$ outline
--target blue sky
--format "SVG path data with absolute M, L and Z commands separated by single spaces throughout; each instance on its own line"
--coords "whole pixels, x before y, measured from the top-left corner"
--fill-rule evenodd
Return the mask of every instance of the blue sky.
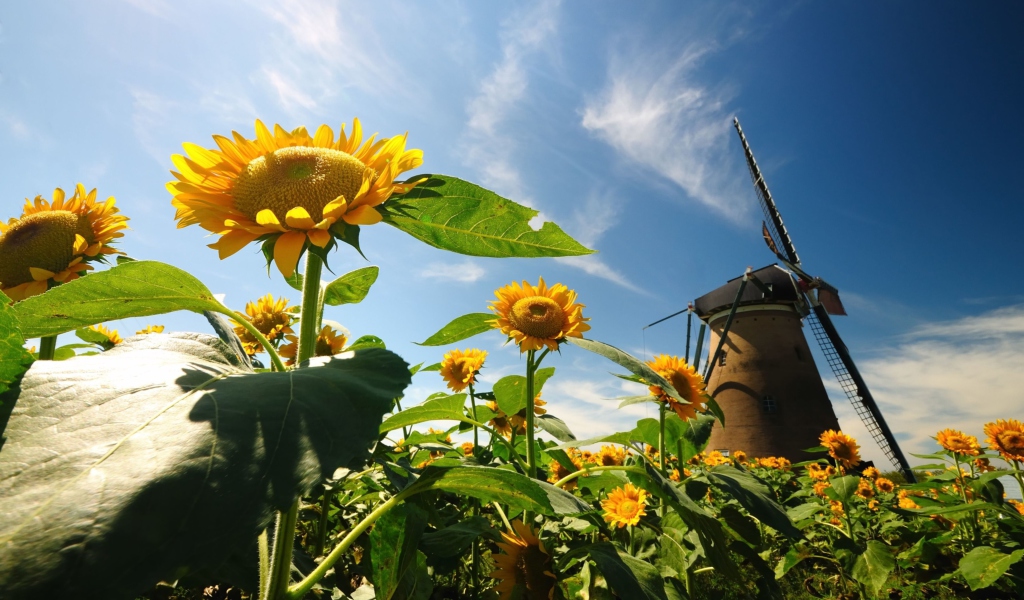
M 408 131 L 410 146 L 424 149 L 426 171 L 470 179 L 536 209 L 600 253 L 583 259 L 504 260 L 469 258 L 436 251 L 385 225 L 364 228 L 363 250 L 382 275 L 365 303 L 328 312 L 356 335 L 377 334 L 411 363 L 438 361 L 443 350 L 413 346 L 459 314 L 484 311 L 495 288 L 520 279 L 560 281 L 578 291 L 593 326 L 590 336 L 647 357 L 660 352 L 682 354 L 683 321 L 676 320 L 641 333 L 641 328 L 752 267 L 773 262 L 760 237 L 759 212 L 731 120 L 738 115 L 807 269 L 839 287 L 851 315 L 836 322 L 907 451 L 930 451 L 935 430 L 954 425 L 978 436 L 986 419 L 1023 417 L 1024 295 L 1018 260 L 1024 253 L 1024 208 L 1020 190 L 1024 49 L 1019 36 L 1024 9 L 1008 2 L 971 6 L 948 2 L 779 4 L 643 2 L 392 2 L 100 0 L 88 3 L 15 3 L 0 9 L 0 219 L 18 216 L 23 199 L 81 182 L 117 199 L 132 228 L 120 246 L 135 258 L 165 261 L 194 273 L 235 309 L 268 292 L 299 300 L 274 271 L 269 278 L 255 246 L 221 262 L 198 227 L 176 230 L 165 181 L 182 141 L 212 146 L 210 135 L 238 131 L 251 137 L 255 118 L 289 128 L 362 120 L 366 129 L 388 136 Z M 570 348 L 549 362 L 561 372 L 544 390 L 553 413 L 566 419 L 581 437 L 623 428 L 650 409 L 617 410 L 609 398 L 631 392 L 608 373 L 615 367 Z M 470 342 L 491 352 L 487 380 L 523 369 L 517 352 L 493 332 Z M 177 314 L 116 324 L 124 333 L 158 322 L 176 330 L 207 330 L 200 316 Z M 841 425 L 861 439 L 868 457 L 881 457 L 833 385 Z M 331 262 L 337 275 L 368 264 L 351 251 L 340 251 Z M 416 377 L 409 398 L 420 399 L 441 386 L 436 373 Z

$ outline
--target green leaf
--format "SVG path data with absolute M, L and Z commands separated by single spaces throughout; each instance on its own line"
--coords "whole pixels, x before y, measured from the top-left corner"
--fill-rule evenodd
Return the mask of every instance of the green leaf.
M 513 415 L 521 411 L 526 407 L 528 399 L 526 391 L 527 380 L 524 376 L 516 375 L 511 375 L 502 378 L 493 385 L 493 393 L 499 408 L 508 415 Z M 555 372 L 553 366 L 536 370 L 534 377 L 534 397 L 540 394 L 544 384 Z
M 376 348 L 385 349 L 386 345 L 382 339 L 376 336 L 370 335 L 364 335 L 352 342 L 345 350 L 354 350 L 366 348 Z
M 613 346 L 594 340 L 579 338 L 566 338 L 566 342 L 604 357 L 625 368 L 635 375 L 639 376 L 649 385 L 655 385 L 661 387 L 665 393 L 683 404 L 689 404 L 689 402 L 681 398 L 672 385 L 643 361 Z
M 709 481 L 735 498 L 749 513 L 760 521 L 792 539 L 799 539 L 804 536 L 793 524 L 782 507 L 777 503 L 771 490 L 766 484 L 748 472 L 726 465 L 719 465 L 710 470 L 707 475 Z
M 775 569 L 775 579 L 781 579 L 792 568 L 805 559 L 813 556 L 813 551 L 807 547 L 801 544 L 797 544 L 790 548 L 784 557 L 780 560 Z
M 810 518 L 825 508 L 824 506 L 815 501 L 812 501 L 787 509 L 787 514 L 791 521 L 798 522 Z
M 379 432 L 383 433 L 411 425 L 434 420 L 461 420 L 465 417 L 464 408 L 467 394 L 456 394 L 450 396 L 446 396 L 430 399 L 420 404 L 401 411 L 385 420 L 379 427 Z
M 60 362 L 37 361 L 22 379 L 0 450 L 4 518 L 0 520 L 0 585 L 6 599 L 74 597 L 83 591 L 100 598 L 132 598 L 162 580 L 172 581 L 185 571 L 223 581 L 225 563 L 233 553 L 249 554 L 255 535 L 269 525 L 275 510 L 285 510 L 337 468 L 364 463 L 381 419 L 409 383 L 408 365 L 392 352 L 373 349 L 356 352 L 348 358 L 316 359 L 311 367 L 285 372 L 252 373 L 221 340 L 207 334 L 138 335 L 104 354 Z
M 861 478 L 854 475 L 831 477 L 830 482 L 831 487 L 826 489 L 832 499 L 846 503 L 850 501 L 857 489 Z
M 720 517 L 725 521 L 726 525 L 740 536 L 745 541 L 752 546 L 757 547 L 761 546 L 761 535 L 757 524 L 748 516 L 733 505 L 729 504 L 722 507 L 720 511 Z
M 711 433 L 715 420 L 714 416 L 708 415 L 698 414 L 696 418 L 686 420 L 684 429 L 682 433 L 682 455 L 679 460 L 685 462 L 705 449 L 709 441 Z
M 535 415 L 535 424 L 543 430 L 562 442 L 573 442 L 577 439 L 569 429 L 566 423 L 560 419 L 550 414 Z
M 433 590 L 433 580 L 428 569 L 427 558 L 423 552 L 416 551 L 414 562 L 406 570 L 392 598 L 396 600 L 429 600 Z M 378 593 L 371 592 L 373 598 L 378 598 Z M 356 600 L 356 594 L 351 597 Z
M 75 330 L 75 336 L 86 342 L 93 344 L 99 345 L 107 349 L 112 348 L 114 344 L 112 344 L 108 336 L 100 332 L 94 330 L 89 327 L 84 327 Z
M 10 299 L 0 291 L 0 395 L 12 387 L 33 361 L 31 354 L 23 347 L 25 340 L 21 333 L 12 308 L 9 304 Z
M 528 223 L 538 214 L 536 210 L 520 205 L 474 184 L 447 175 L 427 175 L 427 179 L 404 195 L 392 197 L 389 202 L 378 208 L 387 223 L 434 247 L 466 255 L 489 257 L 552 257 L 585 255 L 594 253 L 566 234 L 554 223 L 545 222 L 539 230 L 534 230 Z
M 615 400 L 619 401 L 618 408 L 623 408 L 627 406 L 646 402 L 657 403 L 658 399 L 650 395 L 645 395 L 641 396 L 628 396 L 615 398 Z
M 420 543 L 421 550 L 428 556 L 429 560 L 446 559 L 460 556 L 468 550 L 473 542 L 480 536 L 486 536 L 492 539 L 500 540 L 500 536 L 487 519 L 479 516 L 471 516 L 440 530 L 424 534 Z
M 198 312 L 224 310 L 222 306 L 204 285 L 187 272 L 167 264 L 151 261 L 132 261 L 69 282 L 15 304 L 13 308 L 23 335 L 27 338 L 55 335 L 112 320 L 161 314 L 182 310 Z
M 1010 554 L 1006 554 L 988 546 L 978 546 L 973 549 L 960 560 L 958 571 L 966 580 L 972 591 L 990 586 L 996 582 L 1006 571 L 1010 567 L 1024 557 L 1024 550 L 1017 550 Z
M 621 598 L 656 600 L 667 600 L 663 581 L 657 569 L 648 563 L 637 559 L 625 553 L 617 551 L 613 545 L 607 542 L 601 542 L 586 547 L 585 550 L 594 561 L 616 595 Z
M 477 498 L 485 502 L 497 501 L 518 509 L 534 511 L 549 515 L 578 514 L 591 511 L 591 507 L 574 496 L 545 482 L 531 479 L 514 471 L 485 467 L 466 466 L 447 468 L 432 467 L 427 468 L 416 485 L 424 489 L 438 489 L 461 495 Z
M 590 438 L 583 440 L 577 440 L 556 445 L 555 448 L 562 449 L 581 447 L 585 447 L 593 444 L 604 443 L 610 443 L 624 445 L 629 445 L 633 440 L 638 439 L 633 432 L 618 432 L 612 434 Z
M 896 562 L 888 546 L 883 542 L 876 540 L 869 540 L 863 553 L 858 556 L 851 572 L 853 578 L 871 589 L 874 594 L 878 593 L 890 574 L 895 568 Z
M 469 338 L 492 329 L 495 315 L 491 313 L 470 313 L 457 318 L 452 321 L 440 330 L 418 345 L 425 346 L 440 346 L 452 344 Z
M 346 304 L 355 304 L 364 300 L 379 274 L 379 268 L 375 266 L 368 266 L 346 273 L 324 287 L 324 301 L 326 305 L 336 306 Z
M 376 589 L 376 597 L 382 600 L 390 600 L 409 566 L 415 561 L 418 545 L 428 520 L 425 511 L 414 504 L 404 503 L 393 508 L 382 516 L 375 524 L 369 535 L 373 570 L 373 583 Z

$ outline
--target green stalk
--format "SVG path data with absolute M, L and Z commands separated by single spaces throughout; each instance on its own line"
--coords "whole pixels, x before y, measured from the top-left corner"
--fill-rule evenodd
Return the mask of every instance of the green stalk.
M 1018 483 L 1022 496 L 1024 496 L 1024 478 L 1022 478 L 1020 467 L 1020 463 L 1017 459 L 1013 459 L 1014 472 L 1014 476 Z
M 261 332 L 241 313 L 233 311 L 224 306 L 222 310 L 216 311 L 231 318 L 237 323 L 246 329 L 264 348 L 268 353 L 275 371 L 282 372 L 286 370 L 285 366 L 277 352 L 273 346 Z
M 320 515 L 317 532 L 313 557 L 317 557 L 322 554 L 326 543 L 327 532 L 327 528 L 329 524 L 329 514 L 332 491 L 325 487 L 321 498 L 320 507 Z
M 38 360 L 51 360 L 53 359 L 56 347 L 57 335 L 45 336 L 40 339 L 40 347 L 38 355 Z
M 612 466 L 599 466 L 587 467 L 570 474 L 553 484 L 556 487 L 560 488 L 571 481 L 581 476 L 594 472 L 617 470 L 632 472 L 646 475 L 644 469 L 639 467 L 611 465 Z
M 471 407 L 472 415 L 474 420 L 476 419 L 476 415 L 475 411 L 476 407 L 475 402 L 475 393 L 472 382 L 469 385 L 470 398 L 471 402 Z M 478 433 L 478 429 L 474 424 L 473 433 L 473 437 L 474 447 L 479 446 Z M 474 550 L 475 552 L 475 545 Z
M 303 293 L 300 317 L 300 332 L 296 364 L 300 366 L 315 355 L 318 322 L 320 313 L 321 290 L 320 279 L 323 264 L 321 257 L 307 251 L 304 278 Z M 293 547 L 300 499 L 296 498 L 295 502 L 286 513 L 280 513 L 276 530 L 273 556 L 271 561 L 270 574 L 265 600 L 281 600 L 291 597 L 289 587 Z M 322 574 L 310 583 L 310 587 L 324 575 Z
M 268 531 L 265 528 L 258 537 L 259 574 L 259 588 L 261 596 L 268 587 L 270 576 L 270 564 L 269 541 Z
M 535 479 L 537 475 L 536 462 L 534 447 L 534 377 L 535 366 L 534 361 L 536 350 L 529 350 L 527 354 L 526 389 L 527 398 L 526 413 L 527 460 L 528 470 L 528 476 Z
M 318 582 L 319 582 L 357 539 L 364 532 L 378 519 L 391 509 L 399 504 L 409 496 L 423 490 L 411 486 L 388 500 L 379 506 L 354 527 L 314 570 L 299 583 L 288 588 L 283 598 L 290 600 L 299 600 Z
M 665 431 L 666 412 L 667 402 L 659 402 L 659 433 L 658 446 L 660 469 L 663 475 L 667 477 L 666 466 Z M 659 516 L 664 517 L 666 513 L 666 502 L 661 500 L 659 508 Z

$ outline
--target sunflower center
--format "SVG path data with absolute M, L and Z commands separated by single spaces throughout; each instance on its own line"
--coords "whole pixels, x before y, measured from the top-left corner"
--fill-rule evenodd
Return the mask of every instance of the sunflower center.
M 530 336 L 546 339 L 555 339 L 559 337 L 566 322 L 564 311 L 554 300 L 541 296 L 533 296 L 517 300 L 512 308 L 509 320 L 516 329 Z
M 1005 431 L 998 434 L 998 440 L 1003 447 L 1012 451 L 1024 449 L 1024 437 L 1019 432 L 1013 431 Z
M 233 190 L 236 208 L 255 222 L 256 216 L 261 210 L 270 209 L 283 225 L 288 210 L 299 206 L 304 207 L 316 223 L 323 219 L 323 209 L 330 202 L 340 196 L 351 202 L 360 189 L 367 167 L 360 160 L 345 152 L 325 148 L 303 147 L 290 147 L 280 149 L 250 161 L 236 179 Z
M 620 514 L 627 516 L 633 516 L 635 513 L 636 515 L 638 503 L 634 501 L 628 499 L 621 502 L 619 509 Z
M 29 268 L 33 267 L 55 272 L 59 272 L 67 268 L 74 256 L 75 235 L 80 221 L 77 215 L 68 211 L 46 211 L 28 215 L 14 223 L 0 239 L 0 283 L 5 289 L 33 281 Z
M 273 340 L 282 329 L 290 323 L 290 316 L 283 313 L 261 313 L 252 318 L 252 322 L 254 327 L 270 340 Z

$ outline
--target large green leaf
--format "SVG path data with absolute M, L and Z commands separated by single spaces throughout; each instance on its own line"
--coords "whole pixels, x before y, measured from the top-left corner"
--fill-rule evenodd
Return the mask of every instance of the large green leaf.
M 863 553 L 858 556 L 851 572 L 853 578 L 870 588 L 876 595 L 896 565 L 896 561 L 889 548 L 885 543 L 877 540 L 869 540 Z
M 799 529 L 794 526 L 782 506 L 777 503 L 771 490 L 768 486 L 750 473 L 727 465 L 719 465 L 710 470 L 707 475 L 709 481 L 732 496 L 754 517 L 792 539 L 799 539 L 803 537 Z
M 431 561 L 447 559 L 458 557 L 465 553 L 479 536 L 485 536 L 500 541 L 500 536 L 487 519 L 479 516 L 471 516 L 440 530 L 424 534 L 420 542 L 420 547 Z
M 404 503 L 393 508 L 376 522 L 369 536 L 372 560 L 374 586 L 376 590 L 376 598 L 383 600 L 390 600 L 393 596 L 408 568 L 416 559 L 418 545 L 427 521 L 427 516 L 424 510 L 412 503 Z
M 497 501 L 522 510 L 537 511 L 548 515 L 563 514 L 578 514 L 590 511 L 591 507 L 574 496 L 545 482 L 531 479 L 514 471 L 487 467 L 462 466 L 449 468 L 429 467 L 416 485 L 424 489 L 438 489 L 479 499 L 485 502 Z
M 502 378 L 494 384 L 493 391 L 498 407 L 508 415 L 514 415 L 526 407 L 528 398 L 526 392 L 527 382 L 526 377 L 518 375 L 510 375 Z M 555 368 L 549 367 L 536 370 L 534 378 L 534 387 L 533 392 L 535 397 L 541 393 L 544 384 L 555 372 Z
M 1006 571 L 1010 567 L 1024 557 L 1024 550 L 1016 550 L 1010 554 L 1006 554 L 994 548 L 987 546 L 978 546 L 965 555 L 960 561 L 958 571 L 964 578 L 973 591 L 979 589 L 993 585 Z
M 599 542 L 584 549 L 595 562 L 611 588 L 619 598 L 655 600 L 667 600 L 663 581 L 657 569 L 648 563 L 637 559 L 625 553 L 617 551 L 613 545 L 607 542 Z
M 379 268 L 375 266 L 368 266 L 347 273 L 339 277 L 332 282 L 323 285 L 323 300 L 325 304 L 334 306 L 359 303 L 364 300 L 379 274 Z M 284 279 L 290 286 L 298 291 L 303 291 L 304 277 L 299 271 L 295 271 L 292 276 Z
M 21 376 L 32 362 L 32 357 L 23 347 L 25 340 L 20 331 L 12 309 L 8 304 L 11 300 L 0 291 L 0 396 L 9 389 Z
M 379 427 L 380 433 L 384 433 L 407 426 L 434 420 L 461 420 L 465 416 L 463 408 L 466 400 L 466 394 L 456 394 L 454 395 L 430 399 L 420 404 L 401 411 L 386 419 Z
M 844 502 L 848 502 L 856 492 L 861 478 L 853 475 L 834 477 L 830 479 L 830 487 L 825 490 L 831 499 Z
M 223 306 L 203 284 L 187 272 L 167 264 L 151 261 L 133 261 L 119 265 L 108 270 L 82 277 L 15 304 L 13 308 L 23 335 L 27 338 L 55 335 L 111 320 L 160 314 L 183 310 L 198 312 L 223 310 Z
M 518 204 L 474 184 L 447 175 L 428 175 L 426 179 L 406 194 L 393 197 L 384 205 L 378 208 L 387 223 L 435 247 L 467 255 L 489 257 L 553 257 L 586 255 L 595 252 L 578 243 L 552 222 L 545 222 L 539 230 L 534 230 L 528 223 L 539 213 L 535 210 Z
M 664 392 L 683 404 L 689 404 L 689 402 L 681 398 L 672 385 L 643 361 L 613 346 L 599 341 L 580 338 L 566 338 L 566 342 L 604 357 L 625 368 L 635 375 L 641 378 L 649 385 L 655 385 L 661 387 Z
M 225 558 L 233 552 L 248 552 L 257 534 L 267 527 L 275 510 L 283 510 L 338 468 L 364 464 L 381 419 L 410 381 L 407 364 L 392 352 L 374 349 L 355 352 L 346 358 L 316 359 L 311 367 L 287 372 L 252 373 L 219 338 L 200 334 L 138 336 L 103 354 L 60 361 L 37 361 L 22 379 L 0 450 L 0 586 L 6 599 L 80 596 L 85 589 L 92 598 L 130 598 L 159 581 L 203 573 L 223 581 Z
M 711 432 L 715 421 L 715 417 L 710 415 L 698 414 L 695 419 L 686 419 L 681 438 L 682 446 L 680 461 L 685 462 L 705 449 L 709 441 Z
M 476 335 L 493 329 L 494 313 L 471 313 L 456 318 L 426 340 L 418 344 L 424 346 L 441 346 L 455 343 Z
M 562 420 L 550 414 L 535 415 L 535 424 L 543 430 L 562 442 L 572 442 L 576 441 L 576 437 L 570 430 L 567 424 Z

